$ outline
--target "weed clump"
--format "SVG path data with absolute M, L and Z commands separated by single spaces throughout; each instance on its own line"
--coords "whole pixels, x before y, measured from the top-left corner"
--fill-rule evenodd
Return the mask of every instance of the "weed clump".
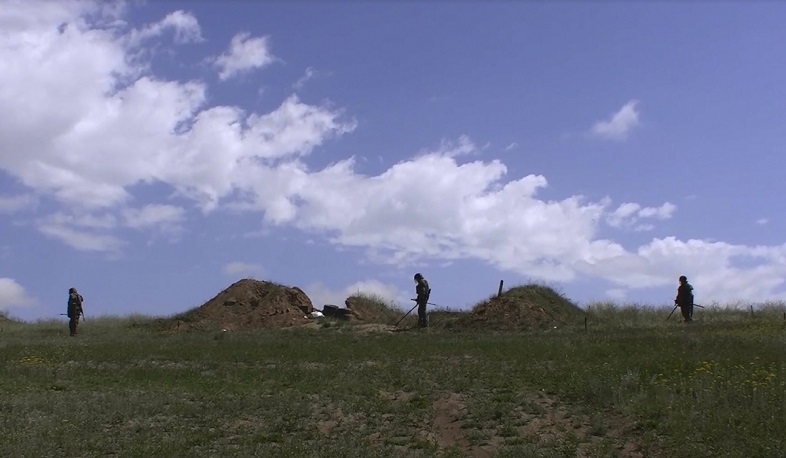
M 393 325 L 406 313 L 391 303 L 380 296 L 374 294 L 362 293 L 358 293 L 348 297 L 345 301 L 345 305 L 351 312 L 351 320 L 372 323 L 386 324 Z

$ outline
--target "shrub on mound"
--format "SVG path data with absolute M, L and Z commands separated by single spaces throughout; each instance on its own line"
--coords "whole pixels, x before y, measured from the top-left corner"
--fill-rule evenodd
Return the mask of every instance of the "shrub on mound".
M 475 305 L 469 314 L 459 319 L 457 325 L 465 328 L 495 330 L 517 330 L 546 329 L 579 322 L 584 315 L 584 311 L 561 294 L 549 287 L 537 284 L 528 284 L 509 289 L 498 296 L 493 296 Z
M 359 321 L 367 323 L 395 324 L 406 312 L 396 307 L 378 295 L 362 293 L 358 293 L 353 295 L 346 299 L 345 304 L 347 309 L 351 310 L 351 319 L 355 321 Z

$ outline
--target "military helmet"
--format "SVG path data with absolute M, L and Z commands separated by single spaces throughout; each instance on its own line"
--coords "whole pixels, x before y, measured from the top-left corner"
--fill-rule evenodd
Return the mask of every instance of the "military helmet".
M 687 280 L 687 277 L 683 275 L 679 277 L 679 281 L 684 282 L 688 281 Z
M 69 293 L 76 293 L 77 291 L 76 289 L 72 287 L 72 288 L 69 289 Z
M 414 280 L 419 280 L 423 279 L 423 275 L 420 273 L 416 273 L 414 276 Z

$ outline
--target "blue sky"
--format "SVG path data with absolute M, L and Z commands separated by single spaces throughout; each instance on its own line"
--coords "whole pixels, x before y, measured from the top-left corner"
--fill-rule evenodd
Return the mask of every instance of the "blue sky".
M 412 274 L 422 272 L 432 285 L 434 303 L 463 309 L 495 292 L 500 278 L 510 285 L 535 280 L 550 283 L 581 304 L 604 300 L 660 305 L 673 299 L 678 275 L 687 275 L 696 288 L 697 302 L 786 300 L 786 222 L 783 215 L 783 156 L 786 139 L 786 5 L 781 3 L 421 2 L 134 2 L 122 3 L 2 1 L 0 7 L 0 309 L 27 320 L 55 317 L 64 310 L 67 289 L 74 286 L 83 293 L 88 314 L 173 314 L 199 305 L 241 277 L 254 277 L 304 288 L 318 308 L 357 291 L 374 292 L 407 306 L 414 289 Z

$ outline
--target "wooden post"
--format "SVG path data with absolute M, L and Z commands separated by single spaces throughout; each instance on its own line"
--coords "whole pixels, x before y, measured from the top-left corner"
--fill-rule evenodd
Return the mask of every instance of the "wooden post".
M 500 280 L 498 292 L 498 297 L 500 297 L 502 293 L 503 285 L 503 280 Z
M 751 305 L 750 307 L 751 313 L 752 318 L 754 315 L 753 305 Z
M 584 317 L 584 321 L 585 333 L 587 330 L 587 317 Z

